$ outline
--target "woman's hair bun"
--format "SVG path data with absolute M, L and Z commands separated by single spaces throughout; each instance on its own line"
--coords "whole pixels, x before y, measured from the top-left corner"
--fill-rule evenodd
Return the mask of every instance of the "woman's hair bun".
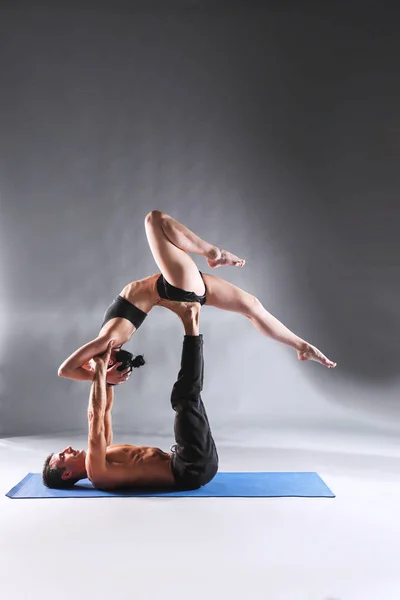
M 143 355 L 139 355 L 135 357 L 132 360 L 131 364 L 133 368 L 138 368 L 144 365 L 145 363 L 145 361 Z

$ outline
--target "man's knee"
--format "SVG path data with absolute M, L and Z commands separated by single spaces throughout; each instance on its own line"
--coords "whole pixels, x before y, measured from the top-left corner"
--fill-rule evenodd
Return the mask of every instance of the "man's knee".
M 185 404 L 189 403 L 198 402 L 202 391 L 202 382 L 200 379 L 192 380 L 186 380 L 183 378 L 180 380 L 176 381 L 172 389 L 171 394 L 171 405 L 184 403 Z
M 196 389 L 192 387 L 190 390 L 184 389 L 176 389 L 174 388 L 171 394 L 170 400 L 173 410 L 178 411 L 181 413 L 186 410 L 188 412 L 193 412 L 193 410 L 198 410 L 201 390 L 200 391 L 200 387 Z

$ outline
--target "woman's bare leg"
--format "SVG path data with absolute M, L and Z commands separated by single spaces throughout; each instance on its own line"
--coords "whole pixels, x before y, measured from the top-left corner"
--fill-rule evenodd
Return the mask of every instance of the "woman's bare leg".
M 196 265 L 188 254 L 189 251 L 205 257 L 211 267 L 226 265 L 243 266 L 244 262 L 234 255 L 203 240 L 183 225 L 168 215 L 160 211 L 154 210 L 145 217 L 145 226 L 148 242 L 158 267 L 168 282 L 172 285 L 188 291 L 192 291 L 199 295 L 204 294 L 204 284 Z
M 228 266 L 243 267 L 246 261 L 226 250 L 222 249 L 203 240 L 188 228 L 165 213 L 161 213 L 163 230 L 172 243 L 188 253 L 194 253 L 205 257 L 210 267 L 215 268 L 222 266 Z
M 326 357 L 316 348 L 292 332 L 284 325 L 264 308 L 261 303 L 256 297 L 226 281 L 208 274 L 204 274 L 204 279 L 207 289 L 207 298 L 206 305 L 213 306 L 225 310 L 239 313 L 247 317 L 262 334 L 291 347 L 296 350 L 299 360 L 314 360 L 330 368 L 335 367 L 336 363 L 332 362 Z

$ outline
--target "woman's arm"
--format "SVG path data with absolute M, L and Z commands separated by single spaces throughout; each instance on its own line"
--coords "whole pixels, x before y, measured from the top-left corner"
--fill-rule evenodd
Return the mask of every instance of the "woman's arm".
M 110 336 L 100 336 L 81 347 L 65 360 L 63 364 L 59 367 L 58 374 L 61 377 L 67 378 L 80 381 L 93 381 L 94 377 L 94 369 L 89 363 L 94 357 L 104 353 L 111 339 Z M 106 382 L 112 384 L 116 385 L 126 382 L 129 376 L 132 369 L 128 368 L 122 371 L 118 371 L 118 367 L 123 363 L 117 362 L 107 370 L 107 375 Z
M 77 350 L 66 359 L 59 368 L 58 373 L 59 376 L 75 380 L 84 381 L 92 381 L 93 379 L 94 372 L 83 367 L 95 356 L 102 354 L 106 351 L 109 341 L 108 336 L 101 336 L 86 344 Z

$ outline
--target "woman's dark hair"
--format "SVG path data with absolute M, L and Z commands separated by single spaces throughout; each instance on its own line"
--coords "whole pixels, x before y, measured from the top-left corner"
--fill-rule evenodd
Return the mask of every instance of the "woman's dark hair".
M 120 349 L 116 352 L 115 357 L 115 362 L 121 362 L 122 364 L 118 367 L 117 371 L 122 371 L 128 368 L 138 368 L 144 365 L 145 363 L 144 357 L 141 355 L 134 357 L 132 353 L 128 351 Z
M 138 356 L 134 357 L 131 363 L 132 367 L 134 368 L 138 368 L 144 365 L 145 363 L 145 361 L 143 355 L 136 355 Z

